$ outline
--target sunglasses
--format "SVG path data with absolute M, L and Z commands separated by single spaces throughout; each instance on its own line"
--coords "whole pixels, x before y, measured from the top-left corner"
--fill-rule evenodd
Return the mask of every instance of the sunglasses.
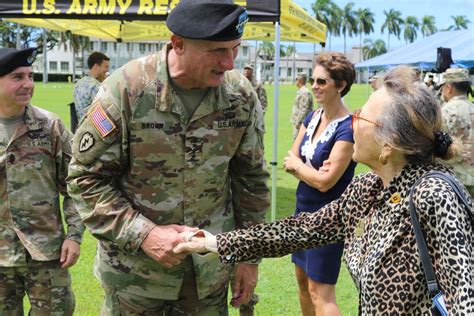
M 315 82 L 317 85 L 322 87 L 326 85 L 329 81 L 328 79 L 322 78 L 315 78 Z
M 354 130 L 356 122 L 356 121 L 361 120 L 363 120 L 370 123 L 374 124 L 379 127 L 380 127 L 384 126 L 378 122 L 370 120 L 360 116 L 361 110 L 359 109 L 357 110 L 355 110 L 352 116 L 352 129 Z

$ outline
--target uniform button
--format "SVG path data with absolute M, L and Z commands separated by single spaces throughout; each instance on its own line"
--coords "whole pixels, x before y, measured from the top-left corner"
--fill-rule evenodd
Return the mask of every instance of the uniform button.
M 10 154 L 8 157 L 8 162 L 10 163 L 14 163 L 16 159 L 15 154 Z

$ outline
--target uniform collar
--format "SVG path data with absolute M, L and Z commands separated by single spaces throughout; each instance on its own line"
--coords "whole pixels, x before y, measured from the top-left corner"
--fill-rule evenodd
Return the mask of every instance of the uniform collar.
M 450 101 L 455 100 L 464 100 L 468 101 L 467 96 L 465 95 L 457 95 L 453 97 L 452 97 Z
M 185 115 L 185 111 L 174 90 L 168 78 L 168 53 L 172 48 L 171 43 L 169 43 L 161 50 L 157 68 L 158 72 L 157 79 L 156 109 L 165 112 L 174 112 L 181 115 Z M 197 109 L 192 118 L 194 120 L 209 114 L 213 112 L 230 108 L 231 105 L 226 93 L 227 81 L 227 76 L 225 76 L 224 81 L 220 86 L 210 89 L 210 90 Z
M 29 130 L 37 130 L 41 128 L 40 120 L 39 120 L 36 112 L 31 105 L 27 105 L 26 108 L 24 116 L 25 125 L 27 126 Z

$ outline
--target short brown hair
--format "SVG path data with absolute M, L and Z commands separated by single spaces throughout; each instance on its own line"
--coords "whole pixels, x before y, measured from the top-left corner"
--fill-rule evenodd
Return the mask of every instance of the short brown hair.
M 336 86 L 339 87 L 342 85 L 342 81 L 346 81 L 347 85 L 341 92 L 341 96 L 345 95 L 349 92 L 352 85 L 355 79 L 355 74 L 356 76 L 354 65 L 348 60 L 344 54 L 336 52 L 329 52 L 327 53 L 319 54 L 316 59 L 316 64 L 322 66 L 329 74 L 332 79 L 336 82 Z

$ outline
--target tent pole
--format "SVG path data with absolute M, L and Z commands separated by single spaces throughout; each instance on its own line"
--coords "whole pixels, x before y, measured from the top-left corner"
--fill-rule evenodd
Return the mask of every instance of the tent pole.
M 44 64 L 43 77 L 43 82 L 44 84 L 48 83 L 48 70 L 47 51 L 47 29 L 44 28 L 43 31 L 43 59 Z
M 280 57 L 280 26 L 279 22 L 275 22 L 275 52 L 274 75 L 274 99 L 273 120 L 274 118 L 273 127 L 273 155 L 271 163 L 272 169 L 272 181 L 271 204 L 271 219 L 273 222 L 276 218 L 276 178 L 277 164 L 278 156 L 277 158 L 278 134 L 278 112 L 279 90 L 279 79 Z

